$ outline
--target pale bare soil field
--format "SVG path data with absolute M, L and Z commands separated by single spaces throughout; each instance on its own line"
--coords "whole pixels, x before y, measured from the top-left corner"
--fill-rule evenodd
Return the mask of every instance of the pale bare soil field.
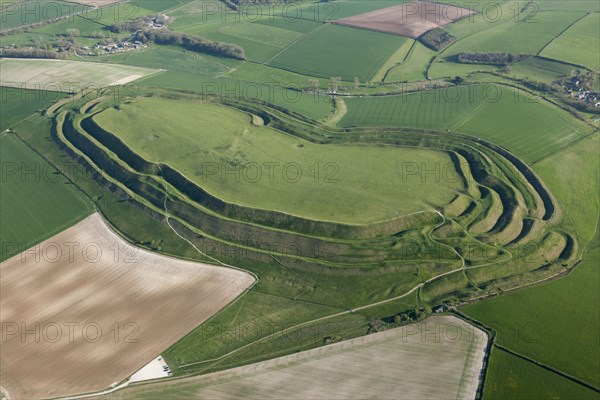
M 148 75 L 153 74 L 160 71 L 154 69 L 122 65 L 77 61 L 46 59 L 19 59 L 5 58 L 0 60 L 0 86 L 75 93 L 87 88 L 99 88 L 114 85 L 123 85 Z
M 382 9 L 332 21 L 332 23 L 382 32 L 389 33 L 412 38 L 417 38 L 429 30 L 449 24 L 457 20 L 468 16 L 474 14 L 473 10 L 462 8 L 452 4 L 445 4 L 422 1 L 413 1 Z
M 410 325 L 259 363 L 197 377 L 125 389 L 106 397 L 112 399 L 157 399 L 161 398 L 178 399 L 237 399 L 241 397 L 251 399 L 382 399 L 474 399 L 479 382 L 478 378 L 482 365 L 487 338 L 486 334 L 454 316 L 434 316 L 423 322 Z
M 107 226 L 98 214 L 95 214 L 35 247 L 0 264 L 0 321 L 2 325 L 2 339 L 0 357 L 0 385 L 12 399 L 31 399 L 61 396 L 101 390 L 127 378 L 172 344 L 225 306 L 253 284 L 254 278 L 243 271 L 185 261 L 158 255 L 130 246 Z
M 116 3 L 126 1 L 124 0 L 70 0 L 71 2 L 78 3 L 86 5 L 94 6 L 98 6 L 100 7 Z

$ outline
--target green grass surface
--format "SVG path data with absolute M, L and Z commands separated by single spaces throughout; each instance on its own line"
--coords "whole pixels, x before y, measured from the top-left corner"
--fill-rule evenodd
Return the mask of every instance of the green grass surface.
M 2 245 L 0 252 L 0 262 L 48 238 L 72 225 L 91 213 L 94 208 L 86 197 L 81 193 L 53 168 L 12 134 L 0 134 L 0 158 L 2 162 L 2 173 L 0 189 L 0 241 Z
M 485 384 L 483 399 L 488 400 L 508 399 L 519 400 L 578 399 L 576 400 L 599 399 L 599 394 L 587 388 L 550 371 L 544 369 L 518 357 L 499 349 L 493 349 L 492 351 Z
M 538 7 L 539 11 L 551 10 L 568 11 L 593 11 L 600 12 L 600 5 L 597 1 L 583 0 L 571 0 L 567 1 L 559 0 L 536 0 Z
M 309 4 L 301 5 L 302 13 L 302 17 L 320 21 L 326 21 L 349 17 L 384 8 L 394 6 L 406 1 L 407 0 L 342 0 L 344 1 L 326 2 L 309 2 Z
M 176 46 L 158 45 L 154 45 L 149 48 L 144 50 L 91 58 L 88 60 L 93 61 L 105 62 L 111 64 L 119 64 L 158 69 L 168 67 L 169 72 L 179 71 L 211 76 L 227 73 L 231 68 L 235 68 L 243 63 L 239 60 L 227 59 L 188 51 Z M 168 65 L 165 65 L 165 60 L 169 60 Z
M 406 39 L 398 36 L 335 25 L 324 25 L 307 34 L 267 62 L 269 65 L 308 75 L 327 78 L 337 76 L 350 81 L 357 77 L 362 81 L 368 81 L 373 77 L 381 66 L 402 44 Z
M 45 91 L 39 91 L 18 89 L 14 87 L 4 87 L 0 86 L 0 132 L 9 128 L 14 124 L 30 116 L 38 111 L 45 109 L 53 103 L 65 97 L 64 93 Z
M 237 17 L 233 14 L 216 13 L 183 15 L 171 25 L 172 29 L 194 35 L 202 36 L 212 40 L 230 43 L 235 43 L 243 47 L 248 60 L 262 63 L 266 61 L 305 33 L 319 26 L 318 22 L 303 20 L 287 20 L 281 17 L 251 16 Z M 275 11 L 270 11 L 276 15 Z
M 0 16 L 1 26 L 0 30 L 3 31 L 12 29 L 45 21 L 68 16 L 85 10 L 89 7 L 59 0 L 40 0 L 26 5 L 22 2 L 11 2 L 3 5 L 4 9 Z
M 541 54 L 546 57 L 552 58 L 584 66 L 594 70 L 600 70 L 600 43 L 598 39 L 600 36 L 600 13 L 592 13 L 578 22 L 557 38 L 545 48 Z
M 164 88 L 169 88 L 217 96 L 223 99 L 234 100 L 242 98 L 252 100 L 259 100 L 300 113 L 316 120 L 324 120 L 332 111 L 333 107 L 330 97 L 308 93 L 295 91 L 271 84 L 268 80 L 265 84 L 217 77 L 217 78 L 200 74 L 176 71 L 172 72 L 168 71 L 159 75 L 150 77 L 139 82 L 141 86 Z
M 404 95 L 373 98 L 351 98 L 345 99 L 349 111 L 340 122 L 340 126 L 352 126 L 356 125 L 380 127 L 397 126 L 426 129 L 447 130 L 469 134 L 503 146 L 529 161 L 535 161 L 556 151 L 591 130 L 567 113 L 542 100 L 531 97 L 523 92 L 497 85 L 475 85 L 473 86 L 453 87 L 441 90 Z
M 515 64 L 510 67 L 511 71 L 509 75 L 519 79 L 525 78 L 547 83 L 551 83 L 557 80 L 562 79 L 570 75 L 573 71 L 577 71 L 579 69 L 574 66 L 535 57 Z
M 479 64 L 463 64 L 451 62 L 438 58 L 433 62 L 429 70 L 430 77 L 434 79 L 447 78 L 453 78 L 457 76 L 464 77 L 480 71 L 491 72 L 498 69 L 496 66 Z M 494 82 L 498 80 L 498 78 L 494 78 Z
M 458 41 L 452 45 L 443 53 L 446 57 L 469 51 L 474 52 L 506 52 L 531 54 L 535 55 L 548 43 L 552 40 L 571 24 L 584 15 L 584 13 L 562 12 L 541 12 L 536 14 L 531 18 L 526 20 L 513 18 L 508 21 L 494 25 L 489 24 L 487 29 Z
M 600 161 L 597 156 L 600 145 L 600 137 L 596 134 L 536 164 L 534 168 L 541 178 L 551 190 L 562 208 L 569 227 L 576 232 L 582 246 L 586 246 L 594 237 L 597 229 L 595 222 L 600 214 L 600 200 L 597 195 L 600 191 Z
M 600 318 L 594 309 L 600 301 L 598 289 L 600 282 L 598 235 L 598 220 L 600 213 L 600 201 L 597 194 L 600 189 L 600 160 L 596 157 L 600 139 L 596 134 L 550 157 L 535 165 L 536 171 L 548 186 L 562 207 L 567 226 L 577 232 L 581 246 L 588 246 L 583 255 L 584 261 L 569 276 L 548 284 L 507 295 L 488 301 L 465 307 L 465 312 L 498 330 L 498 342 L 520 353 L 598 386 L 600 373 L 600 348 L 599 344 Z M 555 398 L 585 398 L 590 394 L 581 387 L 503 352 L 495 351 L 492 356 L 484 398 L 528 398 L 533 395 L 534 387 L 542 386 L 541 398 L 552 398 L 548 393 L 554 393 Z M 569 392 L 581 393 L 580 397 Z M 521 371 L 524 367 L 531 372 Z
M 599 387 L 600 383 L 600 316 L 590 308 L 600 303 L 600 294 L 597 289 L 600 285 L 600 247 L 585 255 L 585 259 L 581 264 L 570 276 L 545 285 L 510 294 L 463 308 L 467 314 L 489 326 L 494 327 L 498 332 L 497 342 L 519 353 L 532 358 Z
M 401 177 L 403 163 L 424 162 L 432 168 L 452 167 L 450 159 L 446 154 L 434 151 L 405 148 L 361 146 L 317 145 L 268 128 L 250 124 L 250 116 L 233 109 L 209 103 L 176 101 L 159 99 L 141 99 L 137 102 L 124 105 L 121 111 L 110 109 L 94 117 L 104 128 L 117 134 L 133 149 L 148 160 L 166 162 L 216 196 L 229 201 L 257 208 L 277 210 L 314 219 L 360 224 L 382 220 L 428 208 L 423 202 L 430 201 L 439 205 L 452 199 L 452 189 L 459 189 L 458 182 L 452 183 L 442 179 L 421 181 L 420 177 Z M 248 163 L 264 164 L 273 162 L 279 166 L 271 177 L 265 167 L 247 168 Z M 217 171 L 211 175 L 203 166 L 216 164 Z M 234 170 L 233 174 L 226 175 L 226 167 Z
M 419 42 L 416 42 L 407 55 L 406 59 L 396 66 L 391 69 L 385 79 L 386 82 L 419 81 L 426 79 L 425 71 L 429 63 L 436 53 L 436 52 L 427 48 Z

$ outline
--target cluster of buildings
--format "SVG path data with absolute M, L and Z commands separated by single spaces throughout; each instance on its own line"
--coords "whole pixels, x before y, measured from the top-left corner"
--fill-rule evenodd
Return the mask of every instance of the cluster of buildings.
M 103 44 L 99 43 L 92 47 L 88 46 L 83 46 L 80 48 L 83 52 L 82 55 L 102 55 L 119 53 L 137 50 L 141 49 L 148 48 L 148 44 L 143 43 L 139 41 L 129 42 L 130 41 L 125 41 L 120 43 L 114 42 Z
M 600 94 L 591 90 L 587 90 L 582 83 L 579 78 L 574 77 L 569 80 L 565 86 L 570 96 L 574 98 L 579 101 L 587 103 L 592 104 L 596 107 L 600 107 Z

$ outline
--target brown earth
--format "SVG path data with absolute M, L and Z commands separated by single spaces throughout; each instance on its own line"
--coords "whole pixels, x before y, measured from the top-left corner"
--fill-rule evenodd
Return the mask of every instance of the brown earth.
M 101 390 L 125 379 L 182 337 L 232 301 L 253 283 L 254 277 L 238 270 L 190 262 L 162 256 L 130 246 L 107 226 L 97 213 L 40 244 L 0 264 L 0 320 L 2 328 L 0 359 L 0 386 L 14 399 L 55 397 Z
M 434 316 L 422 322 L 266 361 L 200 376 L 130 387 L 103 397 L 114 400 L 147 398 L 151 399 L 166 398 L 178 400 L 272 399 L 318 400 L 345 399 L 403 399 L 420 400 L 475 399 L 488 337 L 484 332 L 453 316 Z
M 445 4 L 422 1 L 413 1 L 350 17 L 340 19 L 332 21 L 332 23 L 404 36 L 416 39 L 429 30 L 443 26 L 475 13 L 473 10 L 463 8 L 450 4 Z

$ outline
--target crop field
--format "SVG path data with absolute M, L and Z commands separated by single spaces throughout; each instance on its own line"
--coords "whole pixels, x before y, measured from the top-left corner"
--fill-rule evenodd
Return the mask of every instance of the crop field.
M 474 398 L 487 338 L 485 334 L 454 317 L 436 316 L 421 323 L 342 342 L 325 347 L 230 370 L 166 384 L 150 389 L 130 389 L 117 398 L 130 399 L 148 399 L 161 397 L 168 393 L 173 399 L 193 398 L 230 399 L 242 395 L 247 398 L 281 399 L 292 389 L 296 398 L 328 399 L 335 398 L 362 399 L 366 397 L 426 399 L 447 397 L 450 392 L 456 399 L 470 399 Z M 422 336 L 426 328 L 428 336 Z M 369 384 L 376 379 L 377 385 Z
M 428 64 L 436 53 L 426 47 L 419 42 L 415 42 L 403 61 L 390 69 L 385 77 L 385 82 L 414 81 L 421 81 L 425 79 L 425 70 Z
M 540 11 L 579 11 L 600 12 L 600 5 L 595 2 L 586 0 L 574 0 L 566 2 L 559 0 L 537 0 L 536 2 L 538 6 Z
M 177 30 L 191 34 L 202 35 L 212 40 L 238 44 L 243 47 L 249 60 L 262 63 L 271 58 L 304 34 L 304 29 L 311 30 L 320 25 L 309 21 L 309 25 L 305 22 L 302 30 L 298 31 L 294 23 L 290 23 L 283 20 L 278 23 L 269 19 L 257 22 L 239 21 L 224 21 L 220 18 L 212 17 L 205 23 L 194 23 L 187 26 L 184 21 L 174 26 Z
M 590 306 L 600 301 L 596 288 L 600 285 L 598 235 L 598 224 L 600 216 L 600 204 L 595 194 L 599 189 L 600 162 L 595 157 L 598 146 L 598 135 L 584 140 L 540 162 L 536 167 L 537 171 L 553 191 L 569 217 L 569 227 L 577 232 L 581 243 L 585 245 L 580 266 L 565 278 L 552 283 L 465 307 L 465 312 L 497 330 L 499 343 L 530 358 L 596 386 L 600 386 L 600 349 L 598 338 L 600 319 L 596 313 L 586 313 Z M 511 370 L 518 363 L 530 371 L 527 375 L 534 374 L 540 377 L 548 373 L 539 367 L 522 362 L 503 352 L 493 351 L 489 375 L 486 381 L 486 393 L 492 398 L 501 394 L 503 390 L 516 392 L 530 386 L 530 380 L 518 378 Z M 551 394 L 570 390 L 581 392 L 581 398 L 596 398 L 581 386 L 556 376 L 552 381 L 561 383 L 548 388 L 546 398 Z
M 309 1 L 304 4 L 299 3 L 300 17 L 318 21 L 330 21 L 353 16 L 380 9 L 397 5 L 407 0 L 345 0 L 341 1 L 318 3 Z M 290 15 L 294 15 L 294 11 L 290 11 Z
M 576 67 L 559 62 L 549 60 L 535 57 L 537 58 L 531 58 L 515 64 L 511 68 L 511 75 L 521 79 L 535 76 L 540 82 L 551 83 L 557 80 L 565 78 L 572 74 Z
M 30 149 L 12 134 L 2 133 L 0 137 L 0 151 L 2 162 L 0 216 L 0 237 L 2 244 L 0 251 L 0 262 L 59 232 L 80 220 L 92 212 L 93 208 L 91 202 L 52 167 Z
M 0 398 L 58 398 L 85 393 L 109 399 L 378 398 L 518 400 L 525 399 L 598 399 L 600 392 L 600 269 L 600 142 L 599 11 L 598 1 L 338 0 L 332 1 L 194 0 L 68 1 L 0 0 L 0 246 L 0 304 L 3 341 L 0 356 Z M 134 383 L 130 376 L 154 359 L 158 379 Z M 452 339 L 456 323 L 475 334 Z M 158 356 L 169 366 L 158 378 Z M 85 12 L 65 19 L 53 14 Z M 24 6 L 37 9 L 23 18 Z
M 85 6 L 74 4 L 74 2 L 70 2 L 59 0 L 40 0 L 33 2 L 17 1 L 3 2 L 2 9 L 0 13 L 1 31 L 5 31 L 16 28 L 58 18 L 62 18 L 86 10 Z
M 424 1 L 412 1 L 393 6 L 350 17 L 339 19 L 331 22 L 342 25 L 388 33 L 409 37 L 416 39 L 429 30 L 444 26 L 453 22 L 458 19 L 464 18 L 475 13 L 470 9 L 466 9 L 450 4 L 433 3 Z
M 529 399 L 534 400 L 563 399 L 594 400 L 598 399 L 598 394 L 592 390 L 569 380 L 557 374 L 539 367 L 527 361 L 502 350 L 492 349 L 491 358 L 483 398 L 491 400 L 502 399 Z
M 446 57 L 465 52 L 509 52 L 517 54 L 521 53 L 535 55 L 564 30 L 585 15 L 583 12 L 540 12 L 530 19 L 520 18 L 516 20 L 512 19 L 494 25 L 488 24 L 489 29 L 457 41 L 443 52 Z
M 28 89 L 74 93 L 86 88 L 99 88 L 114 85 L 123 85 L 159 71 L 152 69 L 119 65 L 110 65 L 102 63 L 90 63 L 77 61 L 55 60 L 0 59 L 0 66 L 1 70 L 0 77 L 0 85 Z
M 588 15 L 572 26 L 565 32 L 552 41 L 541 53 L 543 56 L 576 64 L 581 65 L 596 71 L 600 70 L 600 62 L 597 57 L 600 52 L 600 45 L 596 39 L 600 36 L 600 14 L 596 12 Z
M 355 224 L 361 224 L 388 219 L 398 215 L 414 213 L 423 209 L 423 201 L 428 198 L 435 204 L 442 205 L 452 200 L 454 190 L 462 189 L 459 182 L 433 182 L 420 184 L 409 195 L 409 185 L 420 177 L 402 177 L 402 168 L 420 162 L 439 168 L 454 168 L 448 155 L 434 151 L 391 147 L 316 145 L 276 131 L 270 128 L 252 125 L 250 116 L 232 109 L 208 103 L 173 101 L 161 99 L 140 99 L 136 102 L 123 105 L 120 110 L 110 109 L 95 116 L 94 120 L 102 127 L 111 132 L 117 132 L 124 142 L 148 161 L 167 163 L 221 199 L 256 208 L 276 210 L 317 220 L 330 220 L 335 211 L 334 221 Z M 270 177 L 264 165 L 274 165 Z M 403 202 L 395 200 L 402 195 Z
M 403 44 L 406 39 L 397 36 L 336 25 L 327 24 L 310 32 L 268 61 L 265 64 L 311 76 L 327 78 L 339 76 L 344 80 L 351 81 L 356 77 L 363 81 L 370 81 L 384 62 Z
M 348 107 L 348 112 L 339 124 L 345 127 L 357 125 L 381 127 L 398 126 L 427 129 L 446 130 L 470 134 L 499 144 L 530 161 L 536 161 L 556 151 L 590 131 L 586 127 L 565 113 L 543 100 L 532 98 L 523 92 L 495 85 L 480 85 L 468 87 L 455 88 L 404 95 L 373 98 L 350 98 L 345 100 Z M 523 136 L 523 129 L 527 130 L 528 134 Z
M 15 398 L 54 397 L 102 389 L 121 381 L 147 363 L 153 357 L 234 299 L 254 282 L 252 276 L 241 271 L 171 259 L 132 247 L 110 230 L 97 213 L 19 256 L 13 257 L 2 264 L 2 322 L 6 339 L 2 352 L 2 386 Z M 8 324 L 16 330 L 23 326 L 34 327 L 52 340 L 21 340 L 21 332 L 7 329 Z M 69 326 L 71 330 L 68 336 L 60 333 Z M 20 295 L 23 291 L 29 293 L 26 299 Z M 31 302 L 38 305 L 34 308 L 30 307 Z
M 55 102 L 65 97 L 65 93 L 47 91 L 43 92 L 19 89 L 14 87 L 8 87 L 0 86 L 0 133 L 9 128 L 14 124 L 32 115 L 37 112 L 46 108 Z
M 464 308 L 467 314 L 489 326 L 499 327 L 498 343 L 520 353 L 585 381 L 597 387 L 600 386 L 600 339 L 598 331 L 600 320 L 597 314 L 591 315 L 585 311 L 589 304 L 598 304 L 600 297 L 596 289 L 600 283 L 600 272 L 597 267 L 600 260 L 600 253 L 597 249 L 584 256 L 583 264 L 565 279 L 525 291 L 504 296 Z

